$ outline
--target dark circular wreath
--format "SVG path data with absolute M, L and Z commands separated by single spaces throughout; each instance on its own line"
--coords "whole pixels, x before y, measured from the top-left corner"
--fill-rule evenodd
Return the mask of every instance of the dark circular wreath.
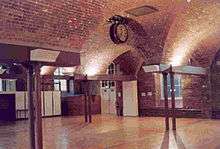
M 116 44 L 125 43 L 127 41 L 128 37 L 128 32 L 127 25 L 121 22 L 114 22 L 116 23 L 112 23 L 110 27 L 110 32 L 109 30 L 111 40 Z M 120 32 L 119 34 L 118 28 L 121 28 L 119 27 L 123 28 L 123 31 L 121 32 L 125 32 L 121 34 Z

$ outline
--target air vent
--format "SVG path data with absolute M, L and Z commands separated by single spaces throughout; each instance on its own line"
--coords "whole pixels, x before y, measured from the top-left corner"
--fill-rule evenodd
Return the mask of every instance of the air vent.
M 135 8 L 125 11 L 125 13 L 138 17 L 141 16 L 153 13 L 159 10 L 155 8 L 156 7 L 146 5 L 144 6 L 143 6 Z

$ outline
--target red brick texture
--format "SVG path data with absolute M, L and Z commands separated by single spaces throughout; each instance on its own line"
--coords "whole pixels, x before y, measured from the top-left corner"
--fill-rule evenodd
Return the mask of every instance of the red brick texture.
M 138 96 L 139 106 L 139 110 L 151 107 L 155 107 L 156 105 L 156 93 L 154 80 L 154 75 L 152 74 L 148 74 L 143 71 L 143 69 L 141 69 L 138 75 Z M 152 95 L 149 94 L 152 93 Z
M 57 49 L 57 50 L 66 49 L 68 50 L 77 48 L 77 49 L 81 48 L 82 44 L 84 43 L 88 36 L 98 23 L 103 16 L 102 10 L 104 6 L 104 1 L 92 0 L 94 1 L 86 0 L 82 1 L 78 0 L 69 0 L 65 1 L 59 0 L 48 0 L 44 1 L 38 0 L 15 0 L 11 1 L 5 0 L 0 0 L 0 34 L 1 32 L 0 40 L 7 41 L 12 43 L 21 44 L 38 47 L 38 46 L 46 48 Z

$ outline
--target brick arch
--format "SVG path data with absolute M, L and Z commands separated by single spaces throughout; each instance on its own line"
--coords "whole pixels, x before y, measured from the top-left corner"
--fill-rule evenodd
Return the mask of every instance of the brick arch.
M 138 52 L 134 50 L 130 51 L 128 51 L 122 54 L 116 58 L 113 62 L 118 65 L 120 66 L 120 70 L 123 74 L 128 75 L 135 75 L 136 71 L 138 71 L 142 65 L 144 61 L 140 58 L 140 56 Z
M 128 21 L 127 25 L 129 30 L 129 38 L 126 43 L 117 45 L 113 43 L 110 39 L 108 34 L 109 30 L 109 25 L 101 25 L 97 28 L 97 32 L 92 35 L 88 41 L 84 44 L 83 51 L 81 54 L 82 63 L 81 72 L 85 74 L 93 75 L 94 74 L 104 73 L 109 64 L 115 59 L 119 56 L 125 52 L 130 51 L 137 51 L 138 54 L 144 58 L 146 64 L 153 64 L 161 62 L 162 55 L 166 37 L 171 25 L 173 16 L 171 14 L 167 14 L 166 16 L 161 19 L 158 19 L 159 15 L 155 20 L 148 19 L 152 22 L 145 24 L 131 18 L 126 18 Z
M 106 8 L 104 12 L 104 18 L 98 25 L 93 33 L 85 43 L 83 46 L 81 54 L 81 63 L 80 72 L 84 74 L 89 74 L 87 73 L 96 74 L 105 73 L 106 68 L 112 61 L 125 52 L 134 50 L 143 52 L 142 55 L 145 56 L 145 61 L 149 64 L 154 63 L 160 63 L 164 47 L 165 40 L 171 24 L 172 20 L 172 13 L 174 6 L 183 2 L 179 2 L 170 0 L 166 1 L 162 0 L 152 1 L 140 0 L 135 2 L 127 1 L 119 1 L 108 1 L 106 4 Z M 105 23 L 107 19 L 116 14 L 126 16 L 124 11 L 133 8 L 142 6 L 144 5 L 148 5 L 156 7 L 159 11 L 152 14 L 145 15 L 140 17 L 129 16 L 129 31 L 133 34 L 128 36 L 134 38 L 129 40 L 125 44 L 115 45 L 110 39 L 108 34 L 109 30 L 109 25 Z
M 192 65 L 196 66 L 209 67 L 214 57 L 220 46 L 220 30 L 219 28 L 220 24 L 219 19 L 220 21 L 220 2 L 209 0 L 211 1 L 191 1 L 190 5 L 185 5 L 181 6 L 180 12 L 176 15 L 175 19 L 172 24 L 166 40 L 162 61 L 163 63 L 167 63 L 177 65 L 187 65 L 189 58 L 192 62 Z
M 172 21 L 172 15 L 168 14 L 167 16 L 160 20 L 155 24 L 151 24 L 145 25 L 147 24 L 140 23 L 134 19 L 130 18 L 126 18 L 128 23 L 127 24 L 129 31 L 129 38 L 126 43 L 117 45 L 112 42 L 108 34 L 109 32 L 109 24 L 102 24 L 98 26 L 96 32 L 92 34 L 83 46 L 81 54 L 81 66 L 77 68 L 76 72 L 85 74 L 90 75 L 100 74 L 105 72 L 110 63 L 123 55 L 129 51 L 132 51 L 130 57 L 136 57 L 139 61 L 135 60 L 134 64 L 130 63 L 128 64 L 134 65 L 139 63 L 140 57 L 144 59 L 146 64 L 151 64 L 160 63 L 162 55 L 164 43 L 169 29 Z M 132 71 L 135 71 L 135 67 Z
M 88 39 L 87 44 L 84 45 L 85 52 L 81 54 L 81 72 L 88 75 L 93 75 L 103 73 L 105 73 L 105 71 L 110 64 L 112 62 L 120 56 L 129 51 L 138 51 L 140 56 L 145 55 L 143 54 L 142 54 L 145 47 L 147 45 L 146 38 L 147 35 L 145 30 L 143 28 L 138 22 L 131 19 L 126 18 L 128 21 L 129 38 L 127 42 L 122 44 L 114 44 L 111 40 L 109 36 L 109 25 L 100 25 L 98 29 L 99 32 L 90 37 L 90 38 L 94 40 L 89 40 Z

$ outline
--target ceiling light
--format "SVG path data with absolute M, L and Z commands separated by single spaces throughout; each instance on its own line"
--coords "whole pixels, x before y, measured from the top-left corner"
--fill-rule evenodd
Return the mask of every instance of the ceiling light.
M 190 0 L 185 0 L 189 3 L 192 1 Z

